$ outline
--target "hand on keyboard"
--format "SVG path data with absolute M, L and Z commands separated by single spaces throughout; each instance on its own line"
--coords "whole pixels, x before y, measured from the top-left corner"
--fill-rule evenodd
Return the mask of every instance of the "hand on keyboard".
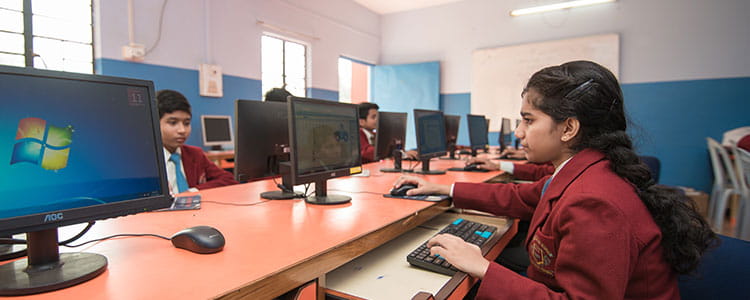
M 496 227 L 466 220 L 459 218 L 452 223 L 446 226 L 434 237 L 421 245 L 407 256 L 407 261 L 412 265 L 436 272 L 448 275 L 453 275 L 458 269 L 446 260 L 457 263 L 460 268 L 473 276 L 483 276 L 489 263 L 484 258 L 479 248 L 497 231 Z M 430 246 L 435 246 L 434 253 L 430 253 Z M 448 236 L 444 234 L 449 234 L 454 236 Z

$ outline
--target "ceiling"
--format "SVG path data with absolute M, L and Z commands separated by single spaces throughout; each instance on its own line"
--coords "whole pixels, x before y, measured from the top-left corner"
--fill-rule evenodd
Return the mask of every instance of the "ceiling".
M 385 14 L 400 12 L 436 6 L 459 1 L 465 1 L 463 0 L 353 0 L 356 2 L 377 13 L 382 15 Z

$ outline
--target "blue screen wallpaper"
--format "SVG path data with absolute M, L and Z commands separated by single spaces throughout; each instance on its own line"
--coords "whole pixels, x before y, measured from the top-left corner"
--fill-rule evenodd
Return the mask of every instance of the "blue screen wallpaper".
M 0 165 L 0 219 L 107 203 L 151 195 L 159 195 L 161 191 L 158 166 L 160 151 L 156 151 L 149 104 L 149 93 L 146 87 L 108 83 L 4 74 L 0 74 Z

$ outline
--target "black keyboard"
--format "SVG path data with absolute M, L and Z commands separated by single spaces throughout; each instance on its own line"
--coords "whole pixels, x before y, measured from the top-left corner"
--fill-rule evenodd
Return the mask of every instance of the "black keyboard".
M 466 220 L 460 218 L 443 228 L 438 234 L 448 233 L 460 237 L 465 241 L 476 245 L 480 247 L 497 231 L 496 227 Z M 429 270 L 435 272 L 451 276 L 455 274 L 458 270 L 452 265 L 439 256 L 430 256 L 430 249 L 426 246 L 427 242 L 425 242 L 407 256 L 407 260 L 411 265 Z

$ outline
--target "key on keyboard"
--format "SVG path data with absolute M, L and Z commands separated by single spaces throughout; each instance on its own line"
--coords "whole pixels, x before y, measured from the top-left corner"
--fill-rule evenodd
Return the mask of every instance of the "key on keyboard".
M 497 229 L 496 227 L 466 220 L 460 218 L 443 228 L 438 234 L 447 233 L 457 236 L 468 242 L 476 245 L 480 247 L 494 234 Z M 407 261 L 412 265 L 435 272 L 451 276 L 457 272 L 456 268 L 439 256 L 430 256 L 430 250 L 426 245 L 426 241 L 407 256 Z

